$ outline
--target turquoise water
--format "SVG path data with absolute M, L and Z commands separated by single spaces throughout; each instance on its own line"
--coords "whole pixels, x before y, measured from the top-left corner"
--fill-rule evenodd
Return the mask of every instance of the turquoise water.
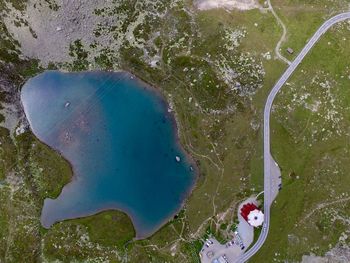
M 27 81 L 22 90 L 21 100 L 32 130 L 39 139 L 62 154 L 72 165 L 74 176 L 71 182 L 65 186 L 57 199 L 45 199 L 41 217 L 41 224 L 47 229 L 58 221 L 92 215 L 104 210 L 115 209 L 125 212 L 131 217 L 138 238 L 147 237 L 153 233 L 179 210 L 192 188 L 196 178 L 192 163 L 178 142 L 174 117 L 168 110 L 168 106 L 162 97 L 155 90 L 126 72 L 113 73 L 105 72 L 64 73 L 56 71 L 47 71 Z

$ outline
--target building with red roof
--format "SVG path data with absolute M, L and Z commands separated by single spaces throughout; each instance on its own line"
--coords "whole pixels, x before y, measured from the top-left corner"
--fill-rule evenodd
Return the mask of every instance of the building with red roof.
M 243 205 L 240 211 L 240 214 L 251 226 L 256 227 L 261 226 L 264 220 L 264 214 L 258 208 L 255 204 L 251 203 L 247 203 Z

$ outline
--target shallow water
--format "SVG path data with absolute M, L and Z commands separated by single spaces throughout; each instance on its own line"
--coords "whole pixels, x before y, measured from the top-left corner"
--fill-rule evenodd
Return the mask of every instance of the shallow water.
M 66 185 L 57 199 L 46 199 L 42 210 L 41 223 L 46 228 L 59 221 L 91 215 L 107 209 L 116 209 L 126 212 L 131 218 L 139 238 L 151 235 L 177 212 L 193 186 L 196 176 L 190 160 L 179 144 L 177 137 L 174 118 L 167 110 L 167 104 L 157 91 L 126 72 L 113 73 L 105 72 L 64 73 L 56 71 L 47 71 L 29 80 L 22 89 L 21 99 L 32 130 L 39 139 L 59 152 L 71 163 L 74 175 L 72 182 Z M 180 161 L 175 159 L 180 156 Z

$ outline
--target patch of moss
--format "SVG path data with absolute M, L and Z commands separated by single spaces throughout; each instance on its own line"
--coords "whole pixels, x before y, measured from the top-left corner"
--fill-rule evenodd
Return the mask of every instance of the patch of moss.
M 117 211 L 109 211 L 105 212 L 102 212 L 96 215 L 79 219 L 73 220 L 71 222 L 83 225 L 87 227 L 91 241 L 105 246 L 116 246 L 120 249 L 123 249 L 127 242 L 131 241 L 135 236 L 135 232 L 131 221 L 127 215 L 121 212 Z
M 74 60 L 70 66 L 72 71 L 80 71 L 87 70 L 89 64 L 87 59 L 88 57 L 88 52 L 85 50 L 83 45 L 80 39 L 78 39 L 71 43 L 69 49 L 69 55 L 74 58 Z
M 109 262 L 119 262 L 117 254 L 121 253 L 125 249 L 125 245 L 136 235 L 131 222 L 126 214 L 116 211 L 106 211 L 95 215 L 79 219 L 69 220 L 55 224 L 49 230 L 45 232 L 43 237 L 44 243 L 44 253 L 47 258 L 54 260 L 60 259 L 64 262 L 70 262 L 73 260 L 85 260 L 88 258 L 102 258 Z M 97 245 L 100 249 L 96 249 Z

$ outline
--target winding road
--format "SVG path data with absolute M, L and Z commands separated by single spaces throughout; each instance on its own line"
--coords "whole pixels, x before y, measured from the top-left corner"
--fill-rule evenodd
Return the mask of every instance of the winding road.
M 264 115 L 264 186 L 264 222 L 261 233 L 256 243 L 236 261 L 242 263 L 248 261 L 263 245 L 268 235 L 270 223 L 270 208 L 274 198 L 272 188 L 272 170 L 270 165 L 274 163 L 270 151 L 270 115 L 273 102 L 277 94 L 282 87 L 314 45 L 327 30 L 335 24 L 350 18 L 350 12 L 346 12 L 337 15 L 324 22 L 304 47 L 300 53 L 290 65 L 277 82 L 269 94 L 265 104 Z

